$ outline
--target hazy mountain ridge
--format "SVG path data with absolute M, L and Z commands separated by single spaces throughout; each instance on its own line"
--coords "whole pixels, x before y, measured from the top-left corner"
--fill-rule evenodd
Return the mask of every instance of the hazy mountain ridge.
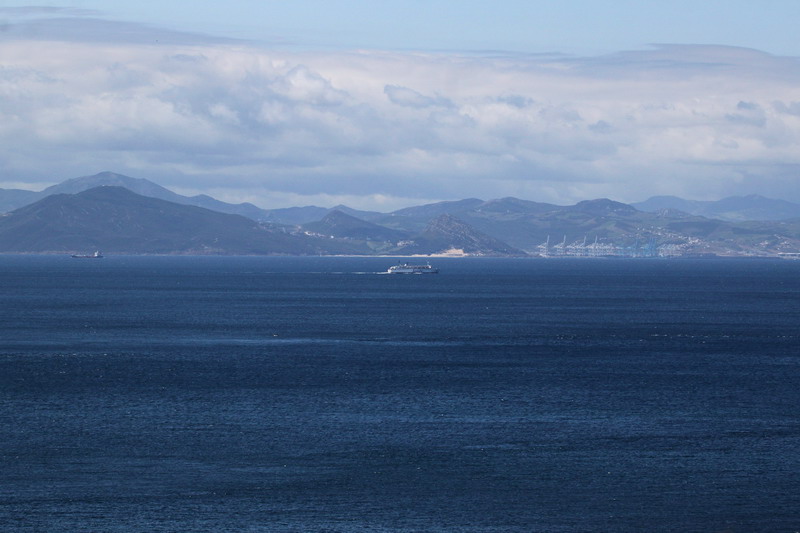
M 195 206 L 188 206 L 136 194 L 122 187 L 102 186 L 75 194 L 55 194 L 0 217 L 0 252 L 62 252 L 99 250 L 124 253 L 285 254 L 353 253 L 356 249 L 271 229 L 243 216 L 218 212 Z
M 224 213 L 241 215 L 256 220 L 267 220 L 267 212 L 250 203 L 232 204 L 217 200 L 207 195 L 200 195 L 189 197 L 178 194 L 144 178 L 134 178 L 109 171 L 105 171 L 94 175 L 69 179 L 38 192 L 15 189 L 0 189 L 0 212 L 5 212 L 13 210 L 54 194 L 76 194 L 100 186 L 116 186 L 123 187 L 140 195 L 168 201 L 180 204 L 201 207 Z
M 646 206 L 654 212 L 641 211 L 634 206 L 607 199 L 586 200 L 568 207 L 508 197 L 486 201 L 474 198 L 409 207 L 389 213 L 355 210 L 342 205 L 331 209 L 313 206 L 268 210 L 256 209 L 260 224 L 251 217 L 244 220 L 277 239 L 279 234 L 284 244 L 268 243 L 253 236 L 251 230 L 239 230 L 256 240 L 247 244 L 230 233 L 213 241 L 195 236 L 191 247 L 174 234 L 164 235 L 164 247 L 129 245 L 131 253 L 156 250 L 185 253 L 189 250 L 208 253 L 435 254 L 448 252 L 475 255 L 596 255 L 601 247 L 604 255 L 637 255 L 711 253 L 730 255 L 768 255 L 800 251 L 800 219 L 783 221 L 757 221 L 735 222 L 689 214 L 695 203 L 673 197 L 656 197 Z M 59 198 L 60 211 L 46 214 L 61 225 L 41 219 L 37 230 L 17 225 L 28 210 L 22 207 L 10 215 L 0 216 L 0 251 L 52 251 L 90 248 L 119 249 L 89 243 L 95 241 L 76 239 L 80 232 L 97 237 L 97 230 L 81 224 L 72 206 L 76 199 Z M 151 182 L 108 172 L 63 182 L 37 194 L 51 193 L 34 204 L 43 210 L 60 191 L 75 192 L 88 185 L 126 184 L 138 188 L 138 198 L 162 196 L 173 206 L 188 207 L 185 202 L 203 200 L 206 204 L 232 210 L 249 204 L 232 205 L 203 196 L 187 198 Z M 716 203 L 729 214 L 735 207 L 739 213 L 755 212 L 759 205 L 781 205 L 788 214 L 794 204 L 753 196 L 733 197 Z M 94 214 L 99 192 L 83 195 L 85 191 L 72 195 L 81 198 L 84 214 L 94 225 L 113 227 L 109 220 L 101 220 L 100 210 Z M 148 215 L 142 200 L 118 196 L 131 220 Z M 28 199 L 24 191 L 0 190 L 0 206 L 4 198 Z M 104 215 L 118 221 L 121 214 L 105 208 Z M 141 222 L 139 230 L 152 232 L 158 229 Z M 197 228 L 184 227 L 186 236 L 197 233 Z M 66 236 L 63 228 L 73 228 L 75 235 Z M 25 237 L 10 235 L 12 226 Z M 230 221 L 216 220 L 224 228 Z
M 376 253 L 397 255 L 440 254 L 447 253 L 457 255 L 521 256 L 526 254 L 491 236 L 484 234 L 449 214 L 443 214 L 428 222 L 425 228 L 420 232 L 395 230 L 381 225 L 362 220 L 339 211 L 332 211 L 321 220 L 301 226 L 302 230 L 312 235 L 360 241 Z
M 424 231 L 411 242 L 399 248 L 396 252 L 404 254 L 424 253 L 424 249 L 437 249 L 443 252 L 449 252 L 457 254 L 497 256 L 523 256 L 528 255 L 523 251 L 512 247 L 498 239 L 479 231 L 450 214 L 441 214 L 430 222 Z
M 733 222 L 756 221 L 772 221 L 789 220 L 800 217 L 800 205 L 781 199 L 772 199 L 757 195 L 727 197 L 716 201 L 704 201 L 688 200 L 673 196 L 654 196 L 643 202 L 630 204 L 635 208 L 647 212 L 656 212 L 663 209 L 675 209 L 689 214 Z
M 18 189 L 0 189 L 0 214 L 7 212 L 9 212 L 34 202 L 41 198 L 40 193 L 33 191 Z
M 430 231 L 418 238 L 335 211 L 307 228 L 282 226 L 269 223 L 259 223 L 249 218 L 140 195 L 119 186 L 101 186 L 74 194 L 56 193 L 0 217 L 0 252 L 68 252 L 100 250 L 111 253 L 156 253 L 210 254 L 361 255 L 395 252 L 411 246 L 408 253 L 435 254 L 454 247 L 466 248 L 476 255 L 496 255 L 499 250 L 492 239 L 480 236 L 467 227 L 444 237 L 444 230 Z
M 395 242 L 412 237 L 409 233 L 392 229 L 369 222 L 338 210 L 333 210 L 318 221 L 305 224 L 301 226 L 305 231 L 333 237 L 374 241 Z

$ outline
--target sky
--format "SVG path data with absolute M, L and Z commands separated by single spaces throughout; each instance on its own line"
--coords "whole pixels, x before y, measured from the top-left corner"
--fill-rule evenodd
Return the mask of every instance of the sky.
M 303 0 L 151 1 L 75 0 L 54 3 L 0 1 L 0 187 L 38 190 L 63 180 L 108 170 L 153 181 L 182 194 L 207 194 L 229 202 L 248 201 L 265 208 L 336 204 L 381 211 L 444 200 L 513 197 L 565 205 L 599 197 L 634 203 L 658 194 L 702 200 L 754 194 L 800 202 L 800 40 L 795 37 L 800 4 L 794 0 L 648 1 Z

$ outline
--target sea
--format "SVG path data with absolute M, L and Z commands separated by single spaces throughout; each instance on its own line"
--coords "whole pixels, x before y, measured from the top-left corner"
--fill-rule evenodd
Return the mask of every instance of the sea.
M 552 259 L 430 258 L 437 275 L 386 275 L 395 258 L 118 256 L 89 260 L 53 255 L 0 255 L 0 531 L 7 532 L 676 532 L 800 532 L 800 261 L 756 259 Z

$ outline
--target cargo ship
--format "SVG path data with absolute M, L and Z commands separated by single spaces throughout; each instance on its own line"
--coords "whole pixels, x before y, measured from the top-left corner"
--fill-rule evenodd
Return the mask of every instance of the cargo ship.
M 96 251 L 92 254 L 74 254 L 73 253 L 72 258 L 90 258 L 92 259 L 103 258 L 103 255 L 98 251 Z

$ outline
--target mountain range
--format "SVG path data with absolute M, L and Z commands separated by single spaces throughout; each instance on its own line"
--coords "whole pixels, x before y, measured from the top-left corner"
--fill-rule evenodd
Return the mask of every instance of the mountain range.
M 0 252 L 60 252 L 100 250 L 123 253 L 156 253 L 421 255 L 434 254 L 501 256 L 547 255 L 685 255 L 689 254 L 772 255 L 800 250 L 800 205 L 756 196 L 726 198 L 718 202 L 693 202 L 674 197 L 655 197 L 643 203 L 630 205 L 607 199 L 588 200 L 568 207 L 508 197 L 486 201 L 474 198 L 409 207 L 388 213 L 355 210 L 345 206 L 326 208 L 312 206 L 266 210 L 250 204 L 229 204 L 207 196 L 181 196 L 152 182 L 105 171 L 97 175 L 71 179 L 39 192 L 0 189 L 0 229 Z M 723 213 L 715 218 L 691 212 Z
M 671 209 L 681 211 L 689 214 L 733 222 L 750 221 L 772 221 L 787 220 L 800 217 L 800 205 L 784 200 L 768 198 L 758 195 L 728 197 L 717 201 L 703 201 L 687 200 L 673 196 L 654 196 L 643 202 L 630 204 L 641 211 L 655 212 L 665 209 Z
M 287 233 L 281 228 L 272 228 L 240 215 L 222 213 L 199 207 L 183 205 L 137 194 L 125 188 L 116 186 L 100 186 L 75 194 L 54 194 L 0 217 L 0 250 L 8 252 L 64 252 L 98 250 L 129 253 L 274 254 L 359 253 L 358 248 L 339 241 L 332 243 L 325 239 Z
M 189 197 L 178 194 L 151 181 L 141 178 L 133 178 L 112 172 L 106 171 L 94 175 L 69 179 L 38 192 L 15 189 L 0 189 L 0 213 L 11 211 L 18 208 L 55 194 L 75 194 L 99 186 L 119 186 L 143 196 L 156 198 L 180 204 L 201 207 L 224 213 L 241 215 L 256 220 L 267 220 L 268 212 L 248 203 L 232 204 L 220 201 L 206 195 L 200 195 Z

